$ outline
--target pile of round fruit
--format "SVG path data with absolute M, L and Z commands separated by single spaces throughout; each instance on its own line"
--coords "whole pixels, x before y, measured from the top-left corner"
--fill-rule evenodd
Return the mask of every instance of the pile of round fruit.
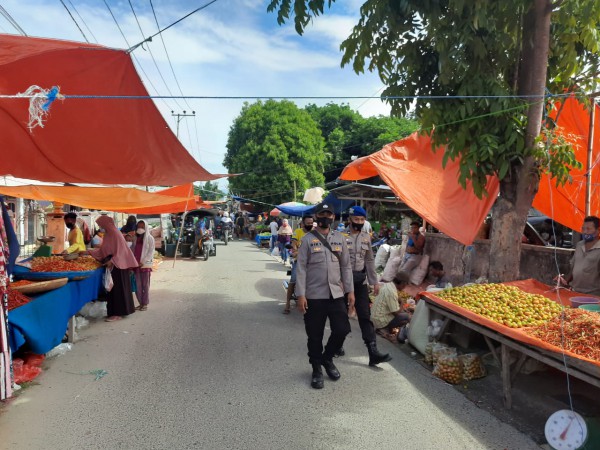
M 451 384 L 457 384 L 463 382 L 463 368 L 455 350 L 453 354 L 447 354 L 440 356 L 432 373 L 435 376 Z
M 53 256 L 51 257 L 36 257 L 32 259 L 31 268 L 31 272 L 72 272 L 91 271 L 97 269 L 101 265 L 92 256 L 82 256 L 77 259 L 69 261 L 65 261 L 62 256 Z
M 511 328 L 517 328 L 541 325 L 559 314 L 563 309 L 561 305 L 541 295 L 527 293 L 516 287 L 502 284 L 482 284 L 454 288 L 442 291 L 436 294 L 439 298 L 462 307 L 498 323 Z

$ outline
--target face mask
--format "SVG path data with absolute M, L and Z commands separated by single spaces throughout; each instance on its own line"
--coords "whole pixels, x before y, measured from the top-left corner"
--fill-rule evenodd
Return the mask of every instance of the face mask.
M 67 223 L 66 226 L 67 228 L 72 229 L 73 229 L 75 225 L 72 223 Z
M 129 240 L 127 243 L 128 247 L 132 247 L 133 246 L 133 242 L 129 242 Z
M 582 239 L 586 242 L 591 242 L 595 240 L 595 234 L 582 234 Z
M 304 227 L 305 231 L 309 232 L 312 231 L 313 227 L 312 225 L 305 225 Z
M 357 231 L 361 231 L 364 226 L 364 224 L 360 224 L 352 222 L 351 225 L 353 229 Z
M 145 233 L 145 229 L 143 228 L 137 228 L 136 233 L 139 235 L 141 235 Z
M 319 228 L 325 229 L 329 228 L 333 222 L 333 219 L 331 218 L 324 217 L 320 217 L 316 219 L 316 221 Z

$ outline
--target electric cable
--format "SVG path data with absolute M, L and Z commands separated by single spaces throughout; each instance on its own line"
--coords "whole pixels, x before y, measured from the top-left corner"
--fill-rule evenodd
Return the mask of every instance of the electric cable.
M 85 34 L 75 19 L 71 12 L 66 5 L 63 0 L 60 0 L 61 3 L 69 15 L 71 19 L 75 24 L 84 38 L 87 43 L 91 43 L 90 42 Z
M 80 14 L 75 6 L 72 2 L 71 0 L 67 0 L 76 14 L 80 19 L 93 38 L 96 43 L 100 42 L 98 40 L 91 29 L 87 24 L 86 22 Z
M 10 14 L 5 8 L 0 5 L 0 14 L 2 14 L 6 19 L 20 34 L 24 36 L 28 36 L 26 32 L 24 30 Z

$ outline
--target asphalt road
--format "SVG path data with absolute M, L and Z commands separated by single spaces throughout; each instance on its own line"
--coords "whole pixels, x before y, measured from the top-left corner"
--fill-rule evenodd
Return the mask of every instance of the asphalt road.
M 343 377 L 337 382 L 326 380 L 323 391 L 309 388 L 310 375 L 302 317 L 296 310 L 289 317 L 281 314 L 284 293 L 280 282 L 286 278 L 284 266 L 246 241 L 218 246 L 217 256 L 206 261 L 180 260 L 174 267 L 168 259 L 152 277 L 150 309 L 116 323 L 97 322 L 79 332 L 80 339 L 70 353 L 47 361 L 37 382 L 0 411 L 0 449 L 179 449 L 196 448 L 219 449 L 464 449 L 539 449 L 529 438 L 480 409 L 451 387 L 432 377 L 428 371 L 389 342 L 379 342 L 380 348 L 393 354 L 394 360 L 376 369 L 367 367 L 367 356 L 356 321 L 352 321 L 353 332 L 345 344 L 347 356 L 336 361 Z M 109 373 L 96 382 L 87 372 L 102 368 Z

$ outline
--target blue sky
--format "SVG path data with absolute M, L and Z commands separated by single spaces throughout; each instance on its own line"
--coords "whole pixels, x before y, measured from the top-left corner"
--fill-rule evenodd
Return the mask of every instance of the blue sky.
M 348 67 L 340 68 L 341 54 L 338 47 L 357 21 L 362 0 L 338 0 L 326 14 L 314 20 L 302 37 L 296 34 L 292 23 L 279 27 L 275 14 L 266 13 L 268 0 L 220 0 L 162 33 L 178 82 L 185 95 L 232 96 L 371 96 L 380 92 L 382 84 L 376 74 L 357 75 Z M 211 172 L 226 172 L 222 165 L 229 128 L 242 107 L 243 100 L 168 100 L 155 102 L 170 125 L 175 129 L 175 121 L 170 111 L 196 110 L 196 118 L 184 119 L 180 125 L 179 138 L 193 156 Z M 85 39 L 58 0 L 4 0 L 2 5 L 29 35 L 80 41 Z M 63 0 L 89 40 L 106 46 L 126 48 L 125 42 L 102 0 Z M 168 95 L 169 89 L 175 96 L 180 93 L 172 73 L 160 38 L 156 37 L 149 45 L 165 82 L 161 78 L 148 50 L 140 47 L 134 51 L 138 71 L 151 94 Z M 178 1 L 152 0 L 161 27 L 168 25 L 208 1 Z M 106 0 L 116 17 L 130 45 L 141 41 L 142 37 L 128 0 Z M 154 34 L 157 30 L 149 0 L 131 0 L 145 35 Z M 389 113 L 389 108 L 378 100 L 355 100 L 346 102 L 365 116 Z M 0 33 L 17 33 L 8 21 L 0 16 Z M 308 102 L 323 104 L 328 101 L 297 101 L 300 107 Z

